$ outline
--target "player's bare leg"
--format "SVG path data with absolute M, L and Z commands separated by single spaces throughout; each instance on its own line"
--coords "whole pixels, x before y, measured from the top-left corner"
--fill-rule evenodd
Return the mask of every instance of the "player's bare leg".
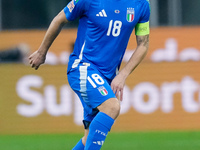
M 99 111 L 104 113 L 111 117 L 111 118 L 116 119 L 118 117 L 120 110 L 120 104 L 118 99 L 116 98 L 111 98 L 109 99 L 103 103 L 99 106 L 97 107 Z
M 87 138 L 89 131 L 89 129 L 85 129 L 85 133 L 82 139 L 83 146 L 84 144 L 85 146 Z

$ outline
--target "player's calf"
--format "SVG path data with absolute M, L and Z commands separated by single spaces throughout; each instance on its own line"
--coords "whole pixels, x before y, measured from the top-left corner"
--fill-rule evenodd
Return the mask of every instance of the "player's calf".
M 107 136 L 107 135 L 111 128 L 115 120 L 119 114 L 120 110 L 120 105 L 118 100 L 114 98 L 111 98 L 100 105 L 98 108 L 100 112 L 98 113 L 91 123 L 89 128 L 89 132 L 86 143 L 85 148 L 85 150 L 99 150 L 102 146 Z

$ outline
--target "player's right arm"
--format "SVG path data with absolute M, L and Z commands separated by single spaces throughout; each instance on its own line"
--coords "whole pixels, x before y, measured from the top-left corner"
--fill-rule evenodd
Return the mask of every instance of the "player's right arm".
M 45 62 L 46 55 L 51 45 L 60 32 L 62 28 L 68 21 L 72 21 L 81 16 L 86 15 L 87 11 L 89 8 L 89 3 L 92 1 L 88 0 L 71 0 L 68 4 L 52 21 L 49 27 L 41 44 L 38 50 L 32 54 L 29 58 L 29 63 L 30 61 L 31 66 L 37 70 L 39 67 L 39 66 Z
M 37 70 L 38 69 L 40 65 L 44 63 L 46 58 L 46 55 L 51 45 L 60 32 L 62 28 L 68 21 L 64 12 L 64 10 L 62 10 L 52 21 L 48 29 L 40 46 L 39 49 L 29 56 L 29 62 L 31 66 Z

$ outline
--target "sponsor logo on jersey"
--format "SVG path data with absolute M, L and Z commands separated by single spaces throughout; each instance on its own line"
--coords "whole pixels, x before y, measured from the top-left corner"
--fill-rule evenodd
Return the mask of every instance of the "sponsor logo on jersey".
M 69 10 L 70 14 L 71 13 L 75 6 L 74 4 L 74 0 L 72 0 L 67 6 Z
M 104 86 L 100 86 L 98 89 L 100 93 L 104 96 L 105 96 L 109 93 L 108 92 L 105 88 Z
M 132 22 L 134 19 L 134 15 L 135 13 L 134 8 L 127 8 L 127 14 L 126 18 L 128 22 Z
M 97 14 L 95 15 L 98 17 L 107 17 L 107 15 L 104 9 L 102 10 Z

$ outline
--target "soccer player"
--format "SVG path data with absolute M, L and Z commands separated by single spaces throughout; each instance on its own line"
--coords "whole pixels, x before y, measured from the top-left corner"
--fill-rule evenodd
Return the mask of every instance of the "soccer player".
M 41 64 L 45 63 L 45 57 L 49 48 L 61 30 L 64 24 L 79 17 L 79 25 L 74 50 L 70 56 L 69 60 L 67 73 L 69 84 L 79 97 L 84 109 L 84 118 L 83 122 L 85 130 L 85 133 L 83 137 L 72 150 L 99 150 L 103 144 L 109 131 L 110 131 L 115 119 L 117 118 L 120 112 L 120 100 L 122 100 L 125 81 L 128 76 L 139 64 L 145 56 L 147 52 L 149 44 L 149 24 L 150 8 L 148 0 L 72 0 L 52 21 L 38 50 L 29 57 L 31 66 L 37 70 Z M 127 64 L 119 71 L 120 65 L 128 43 L 131 34 L 134 28 L 135 28 L 137 47 Z

